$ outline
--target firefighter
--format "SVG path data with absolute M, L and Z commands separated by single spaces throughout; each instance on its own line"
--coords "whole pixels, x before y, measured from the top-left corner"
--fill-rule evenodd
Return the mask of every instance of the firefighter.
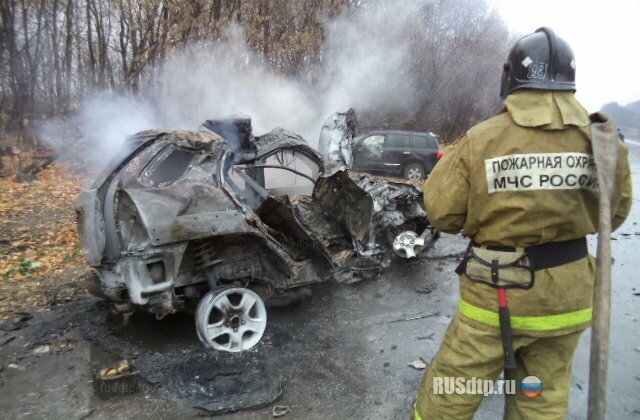
M 496 256 L 494 262 L 503 253 L 522 251 L 528 262 L 533 281 L 532 288 L 508 288 L 511 328 L 516 367 L 504 370 L 506 379 L 515 380 L 516 393 L 505 396 L 505 419 L 564 419 L 567 415 L 573 357 L 583 331 L 590 326 L 596 259 L 588 255 L 585 235 L 596 233 L 598 225 L 597 175 L 591 148 L 590 116 L 575 98 L 575 60 L 570 46 L 548 28 L 542 28 L 518 40 L 512 48 L 503 69 L 501 92 L 505 107 L 501 113 L 473 127 L 453 143 L 436 166 L 424 185 L 424 199 L 430 224 L 444 232 L 455 233 L 462 229 L 476 248 Z M 456 272 L 460 275 L 460 298 L 458 311 L 448 328 L 440 348 L 424 375 L 413 410 L 413 419 L 471 419 L 483 399 L 482 393 L 469 394 L 434 386 L 442 383 L 440 378 L 456 378 L 496 380 L 504 368 L 504 351 L 495 289 L 468 276 L 468 266 L 463 263 Z M 616 178 L 616 191 L 613 201 L 613 230 L 621 225 L 631 209 L 631 176 L 626 147 L 622 145 Z M 542 392 L 532 399 L 520 393 L 520 384 L 526 376 L 536 376 L 542 382 Z

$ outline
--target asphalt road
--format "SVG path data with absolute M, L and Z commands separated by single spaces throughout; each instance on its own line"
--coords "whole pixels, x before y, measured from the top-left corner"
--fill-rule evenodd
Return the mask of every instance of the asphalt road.
M 248 383 L 283 388 L 278 404 L 290 407 L 285 419 L 407 419 L 423 372 L 406 365 L 421 357 L 428 362 L 435 355 L 444 332 L 457 307 L 457 276 L 452 272 L 458 262 L 454 256 L 464 249 L 467 241 L 460 236 L 443 235 L 434 248 L 421 260 L 395 262 L 379 280 L 350 285 L 318 285 L 310 302 L 270 312 L 265 339 L 243 357 L 204 351 L 196 337 L 192 317 L 182 314 L 157 321 L 143 314 L 136 314 L 127 321 L 108 315 L 106 308 L 93 298 L 84 298 L 35 315 L 20 328 L 0 337 L 0 412 L 4 418 L 109 418 L 116 417 L 193 418 L 203 414 L 192 397 L 197 391 L 182 388 L 175 378 L 216 376 L 205 371 L 222 369 L 236 381 L 227 388 L 237 391 L 227 398 L 242 401 Z M 614 235 L 613 251 L 615 256 L 608 405 L 608 419 L 640 418 L 640 335 L 638 331 L 640 315 L 640 285 L 634 272 L 640 255 L 640 201 L 635 198 L 631 216 Z M 95 396 L 91 379 L 92 371 L 126 357 L 137 366 L 144 381 L 140 393 L 104 401 Z M 588 382 L 589 334 L 585 333 L 575 360 L 569 419 L 580 419 L 586 416 Z M 501 418 L 503 400 L 499 395 L 486 398 L 476 419 Z M 272 419 L 272 406 L 224 415 L 220 419 Z M 640 141 L 629 140 L 635 191 L 640 191 Z M 593 237 L 590 246 L 595 250 Z

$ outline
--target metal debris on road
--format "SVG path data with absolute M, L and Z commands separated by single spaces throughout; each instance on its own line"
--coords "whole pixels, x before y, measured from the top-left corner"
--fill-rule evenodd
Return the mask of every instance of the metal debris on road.
M 430 255 L 424 254 L 419 258 L 422 259 L 433 260 L 452 259 L 456 259 L 458 260 L 462 258 L 464 254 L 464 252 L 459 252 L 457 253 L 453 253 L 441 255 L 432 256 Z
M 428 363 L 421 357 L 411 362 L 407 363 L 408 366 L 412 367 L 417 370 L 423 370 L 427 367 Z
M 290 413 L 290 408 L 289 406 L 281 405 L 275 405 L 272 410 L 272 416 L 275 418 L 282 417 Z
M 386 322 L 390 323 L 418 320 L 433 317 L 442 315 L 439 313 L 441 312 L 435 312 L 433 313 L 413 316 L 405 318 L 397 319 L 389 321 Z

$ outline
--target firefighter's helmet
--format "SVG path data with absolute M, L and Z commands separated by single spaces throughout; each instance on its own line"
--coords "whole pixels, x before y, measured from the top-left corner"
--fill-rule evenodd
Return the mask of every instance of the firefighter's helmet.
M 531 34 L 524 36 L 515 43 L 510 52 L 506 63 L 504 64 L 500 94 L 502 98 L 517 90 L 526 89 L 551 90 L 566 90 L 575 91 L 575 61 L 573 53 L 568 43 L 561 38 L 556 36 L 550 28 L 542 27 Z

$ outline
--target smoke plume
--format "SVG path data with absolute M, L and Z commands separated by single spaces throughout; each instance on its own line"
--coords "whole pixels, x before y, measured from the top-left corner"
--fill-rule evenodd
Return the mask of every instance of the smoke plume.
M 277 73 L 248 47 L 241 28 L 231 25 L 221 41 L 192 43 L 185 48 L 171 52 L 162 63 L 149 71 L 148 79 L 137 94 L 100 93 L 87 99 L 83 105 L 78 122 L 91 142 L 92 161 L 102 160 L 117 148 L 127 135 L 149 128 L 176 128 L 195 130 L 204 120 L 245 115 L 252 118 L 254 133 L 258 135 L 280 126 L 300 134 L 316 147 L 321 126 L 328 115 L 354 107 L 359 117 L 366 115 L 378 122 L 390 115 L 400 116 L 426 113 L 440 90 L 461 85 L 455 81 L 456 67 L 443 68 L 453 56 L 469 55 L 455 40 L 471 39 L 476 43 L 476 33 L 485 33 L 490 14 L 484 0 L 408 1 L 381 0 L 365 2 L 324 23 L 325 37 L 317 62 L 304 68 L 301 73 L 287 76 Z M 496 89 L 498 74 L 494 83 L 477 80 L 481 75 L 495 76 L 479 65 L 477 60 L 469 64 L 474 78 L 469 88 Z M 474 44 L 470 46 L 475 56 L 484 56 L 491 60 L 492 50 Z M 471 4 L 480 13 L 471 17 L 466 11 L 464 21 L 456 18 L 460 9 Z M 469 95 L 466 91 L 456 96 L 471 104 Z M 436 48 L 441 43 L 450 50 L 444 53 Z M 463 31 L 468 31 L 467 38 L 459 35 Z M 451 77 L 443 82 L 443 74 Z

